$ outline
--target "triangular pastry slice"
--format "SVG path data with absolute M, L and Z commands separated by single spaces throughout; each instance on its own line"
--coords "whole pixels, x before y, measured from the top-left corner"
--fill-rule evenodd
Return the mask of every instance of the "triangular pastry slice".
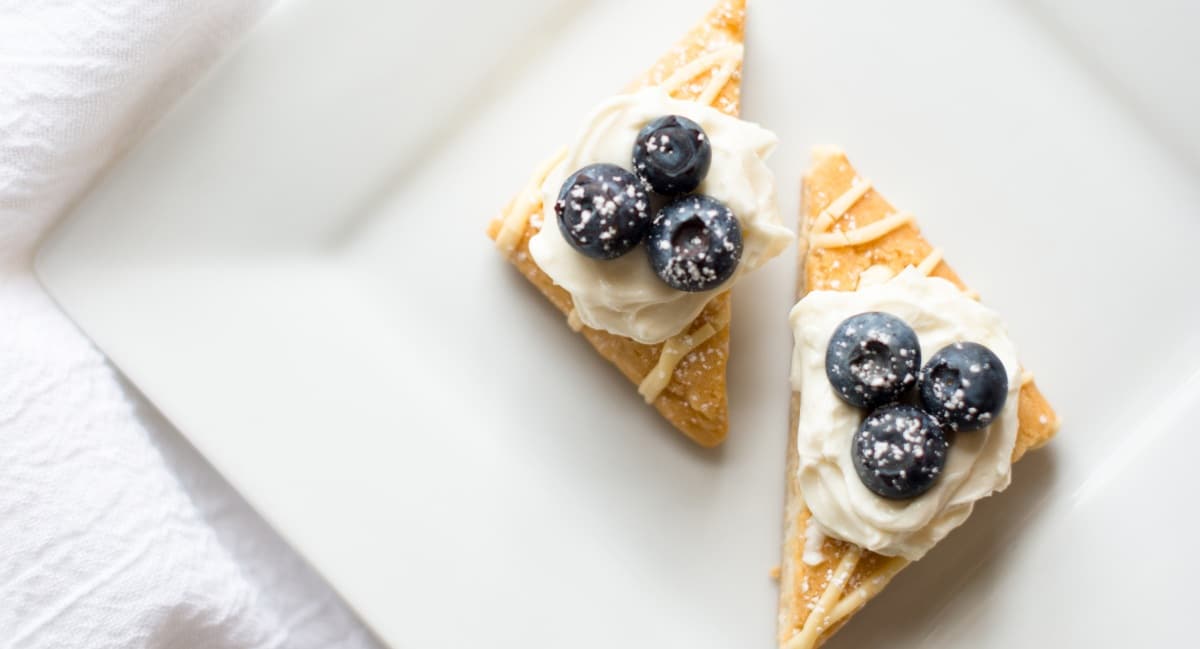
M 881 283 L 892 281 L 939 290 L 943 294 L 953 289 L 978 300 L 942 258 L 942 251 L 924 239 L 912 215 L 895 209 L 855 170 L 842 152 L 823 148 L 814 154 L 813 167 L 803 181 L 802 249 L 799 296 L 816 296 L 821 312 L 798 305 L 792 316 L 798 340 L 793 366 L 793 387 L 800 376 L 801 390 L 793 393 L 787 467 L 787 486 L 780 584 L 778 642 L 783 649 L 810 649 L 823 643 L 914 558 L 918 557 L 970 514 L 970 501 L 939 529 L 924 529 L 900 542 L 871 528 L 870 519 L 881 511 L 904 516 L 905 501 L 872 501 L 879 509 L 849 522 L 838 517 L 860 477 L 839 475 L 832 483 L 823 483 L 820 471 L 837 472 L 832 462 L 801 478 L 802 465 L 812 463 L 813 431 L 800 432 L 802 416 L 807 424 L 823 420 L 824 413 L 800 412 L 804 408 L 846 408 L 833 392 L 824 359 L 830 334 L 801 350 L 801 329 L 838 332 L 830 324 L 800 323 L 801 319 L 836 321 L 860 307 L 840 292 L 875 291 L 882 295 Z M 1058 418 L 1033 381 L 1032 374 L 1017 367 L 1009 368 L 1010 419 L 1015 422 L 1002 457 L 1013 461 L 1050 440 L 1058 428 Z M 826 517 L 852 535 L 888 548 L 889 557 L 838 538 L 821 524 Z M 943 479 L 950 475 L 956 444 L 974 444 L 980 431 L 952 435 Z M 847 312 L 824 315 L 835 304 L 852 304 Z M 833 502 L 828 491 L 841 491 L 842 505 Z M 922 349 L 921 353 L 927 362 L 936 349 Z M 998 418 L 987 430 L 990 436 L 1001 424 Z M 928 277 L 942 278 L 951 284 L 924 280 Z M 894 304 L 898 301 L 889 293 L 884 304 Z M 808 449 L 803 460 L 797 444 Z M 1008 473 L 997 489 L 1007 485 Z
M 489 226 L 488 233 L 502 253 L 564 314 L 567 324 L 581 335 L 638 388 L 638 392 L 680 431 L 702 446 L 715 446 L 725 439 L 727 428 L 726 369 L 729 351 L 730 301 L 727 286 L 705 295 L 703 303 L 688 295 L 688 316 L 666 337 L 661 328 L 649 330 L 637 321 L 642 340 L 613 331 L 621 327 L 589 326 L 588 317 L 611 316 L 618 326 L 643 315 L 614 314 L 601 308 L 579 309 L 573 292 L 561 286 L 562 279 L 538 264 L 535 237 L 544 229 L 554 228 L 552 205 L 545 199 L 564 175 L 576 169 L 567 169 L 578 149 L 592 144 L 590 131 L 577 143 L 565 148 L 539 167 L 521 191 Z M 708 114 L 736 118 L 739 110 L 745 0 L 723 0 L 683 37 L 681 41 L 626 89 L 626 95 L 662 91 L 662 97 L 703 105 Z M 776 231 L 762 259 L 778 254 L 787 243 Z M 604 264 L 630 263 L 626 257 L 645 263 L 646 251 L 633 250 L 621 258 Z M 719 152 L 713 155 L 711 175 L 724 160 Z M 747 234 L 746 253 L 754 247 Z M 764 145 L 758 154 L 763 155 L 773 146 Z M 712 134 L 713 148 L 717 147 L 717 134 Z

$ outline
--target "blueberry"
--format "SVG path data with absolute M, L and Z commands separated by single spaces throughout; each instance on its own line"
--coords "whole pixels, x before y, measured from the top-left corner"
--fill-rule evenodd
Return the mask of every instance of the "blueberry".
M 915 385 L 921 365 L 921 352 L 916 334 L 905 322 L 893 315 L 881 312 L 865 312 L 846 319 L 835 329 L 827 347 L 825 361 L 826 375 L 838 396 L 844 401 L 856 407 L 870 408 L 897 400 Z
M 865 418 L 851 441 L 851 454 L 855 468 L 866 489 L 889 500 L 914 498 L 927 491 L 935 484 L 946 462 L 948 443 L 945 433 L 934 418 L 916 407 L 905 404 L 892 404 L 877 409 Z
M 938 419 L 944 427 L 957 432 L 979 430 L 991 424 L 1004 407 L 1008 390 L 1008 377 L 1004 366 L 998 357 L 987 347 L 974 342 L 959 342 L 943 348 L 930 359 L 920 373 L 919 398 L 925 410 Z
M 716 287 L 732 276 L 740 260 L 743 248 L 740 226 L 732 211 L 719 201 L 704 195 L 690 195 L 675 199 L 660 210 L 650 226 L 646 246 L 652 268 L 663 281 L 677 290 L 690 292 L 705 291 Z
M 712 157 L 712 150 L 706 134 L 698 124 L 687 118 L 676 115 L 667 115 L 653 120 L 639 132 L 633 151 L 633 167 L 638 176 L 654 191 L 665 196 L 672 196 L 689 192 L 697 188 L 708 172 Z
M 599 163 L 586 166 L 572 174 L 562 185 L 555 207 L 559 228 L 567 242 L 580 253 L 595 259 L 612 259 L 620 256 L 632 249 L 643 239 L 650 224 L 649 201 L 640 183 L 632 173 L 616 165 Z

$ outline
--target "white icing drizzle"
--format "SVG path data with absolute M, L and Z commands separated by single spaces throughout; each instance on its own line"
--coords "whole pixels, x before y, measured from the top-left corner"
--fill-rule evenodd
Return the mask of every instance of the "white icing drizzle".
M 541 186 L 552 169 L 567 156 L 567 147 L 563 148 L 536 169 L 528 184 L 522 190 L 506 214 L 495 240 L 496 246 L 507 256 L 512 256 L 526 229 L 530 215 L 536 211 L 541 202 Z
M 579 332 L 583 329 L 583 324 L 576 309 L 572 308 L 568 314 L 567 321 L 568 326 L 575 332 Z
M 825 591 L 811 611 L 799 633 L 788 641 L 784 649 L 812 649 L 821 633 L 849 616 L 882 590 L 896 574 L 911 562 L 901 557 L 888 558 L 876 573 L 865 580 L 855 589 L 838 600 L 861 556 L 861 549 L 852 545 L 842 559 L 833 578 L 829 580 Z
M 873 186 L 869 180 L 855 177 L 848 189 L 836 198 L 818 214 L 811 227 L 810 245 L 815 248 L 828 248 L 858 245 L 878 239 L 895 229 L 914 220 L 914 216 L 907 212 L 895 213 L 866 226 L 843 232 L 825 232 L 830 226 L 865 195 Z M 928 277 L 943 259 L 943 250 L 935 247 L 917 266 L 918 270 Z M 964 293 L 970 298 L 978 300 L 980 295 L 971 289 L 965 289 Z
M 690 353 L 713 336 L 726 324 L 722 318 L 716 318 L 690 333 L 681 333 L 664 341 L 658 360 L 655 366 L 639 384 L 638 391 L 643 397 L 646 403 L 653 403 L 670 382 L 679 363 Z
M 859 587 L 845 596 L 833 609 L 828 617 L 828 625 L 833 625 L 847 617 L 863 605 L 872 597 L 879 593 L 900 570 L 911 563 L 902 557 L 893 557 L 883 564 L 879 572 L 863 582 Z
M 1026 370 L 1022 370 L 1021 377 L 1021 386 L 1023 387 L 1033 382 L 1034 380 L 1034 375 L 1032 371 Z
M 922 260 L 917 267 L 920 272 L 927 276 L 930 275 L 936 266 L 942 261 L 943 253 L 940 248 L 934 248 L 925 259 Z
M 732 75 L 733 67 L 743 59 L 743 46 L 739 44 L 732 44 L 726 47 L 715 50 L 697 58 L 678 70 L 658 85 L 669 93 L 674 93 L 687 82 L 702 74 L 719 66 L 729 66 L 728 74 Z M 706 95 L 719 77 L 721 72 L 714 72 L 709 86 L 705 91 Z M 713 99 L 729 79 L 727 75 L 717 88 L 717 92 L 712 92 Z M 711 99 L 702 103 L 711 103 Z
M 815 233 L 810 236 L 810 244 L 816 248 L 832 248 L 859 245 L 873 241 L 912 221 L 915 217 L 909 212 L 901 212 L 891 214 L 879 220 L 864 226 L 845 231 L 835 231 L 827 233 Z
M 820 212 L 812 224 L 811 231 L 815 234 L 823 233 L 830 227 L 835 220 L 839 218 L 869 191 L 872 186 L 870 181 L 856 177 L 852 182 L 850 188 L 831 202 L 825 209 Z
M 864 550 L 854 545 L 849 545 L 833 575 L 829 580 L 823 593 L 809 613 L 801 630 L 786 643 L 784 649 L 811 649 L 822 631 L 835 623 L 831 618 L 835 604 L 844 589 Z
M 732 76 L 736 68 L 736 61 L 726 61 L 719 70 L 714 71 L 705 89 L 696 100 L 701 104 L 711 105 L 716 98 L 724 88 Z

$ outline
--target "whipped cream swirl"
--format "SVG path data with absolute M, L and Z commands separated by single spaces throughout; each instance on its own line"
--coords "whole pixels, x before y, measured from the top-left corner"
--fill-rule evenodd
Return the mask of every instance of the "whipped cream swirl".
M 790 317 L 795 339 L 792 372 L 792 388 L 802 393 L 797 442 L 799 487 L 816 523 L 828 534 L 880 554 L 916 560 L 967 519 L 976 501 L 1007 487 L 1011 478 L 1011 458 L 1018 430 L 1018 397 L 1021 381 L 1016 351 L 998 314 L 964 295 L 950 281 L 925 275 L 912 266 L 888 281 L 850 291 L 813 291 L 793 307 Z M 931 490 L 913 499 L 889 500 L 870 492 L 861 482 L 850 457 L 851 440 L 866 413 L 840 400 L 824 374 L 825 352 L 834 330 L 846 318 L 867 311 L 884 311 L 905 320 L 917 334 L 925 360 L 951 343 L 969 341 L 986 345 L 1001 359 L 1008 376 L 1009 391 L 1004 407 L 994 422 L 985 429 L 955 435 L 941 476 Z
M 653 87 L 609 99 L 592 112 L 576 142 L 570 147 L 564 160 L 550 172 L 542 186 L 544 227 L 529 241 L 529 250 L 536 264 L 557 284 L 569 292 L 581 323 L 647 344 L 658 343 L 682 331 L 716 294 L 729 289 L 741 277 L 782 252 L 794 236 L 782 224 L 776 199 L 773 175 L 764 161 L 778 142 L 774 134 L 758 125 L 732 117 L 708 105 L 671 98 L 663 89 Z M 743 253 L 735 273 L 720 286 L 704 292 L 684 292 L 671 288 L 654 273 L 642 245 L 614 260 L 595 260 L 578 253 L 566 242 L 557 226 L 554 205 L 564 179 L 576 170 L 593 163 L 611 163 L 630 169 L 633 147 L 639 131 L 653 119 L 670 114 L 685 116 L 703 127 L 713 151 L 709 173 L 695 192 L 713 197 L 730 208 L 738 220 L 743 236 Z

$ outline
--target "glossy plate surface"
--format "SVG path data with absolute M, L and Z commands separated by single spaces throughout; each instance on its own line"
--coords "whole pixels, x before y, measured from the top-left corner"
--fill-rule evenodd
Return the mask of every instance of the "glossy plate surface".
M 671 430 L 494 251 L 483 228 L 544 157 L 573 136 L 587 110 L 636 74 L 708 7 L 701 1 L 403 3 L 289 0 L 272 13 L 241 48 L 178 106 L 78 207 L 40 251 L 38 273 L 67 311 L 204 454 L 330 581 L 390 644 L 399 647 L 773 647 L 776 587 L 767 574 L 778 561 L 787 413 L 793 252 L 752 276 L 735 293 L 730 390 L 732 432 L 723 449 L 705 453 Z M 1176 103 L 1162 115 L 1123 98 L 1173 95 L 1184 60 L 1117 70 L 1091 53 L 1124 17 L 1072 3 L 756 1 L 751 11 L 743 115 L 775 130 L 783 142 L 773 159 L 785 214 L 797 214 L 799 177 L 813 144 L 837 143 L 895 204 L 911 209 L 962 276 L 1007 317 L 1023 358 L 1067 422 L 1058 441 L 1020 463 L 1010 492 L 983 503 L 969 523 L 898 580 L 829 647 L 1154 646 L 1189 637 L 1195 562 L 1182 555 L 1197 529 L 1187 498 L 1200 446 L 1200 303 L 1193 298 L 1200 267 L 1194 139 Z

